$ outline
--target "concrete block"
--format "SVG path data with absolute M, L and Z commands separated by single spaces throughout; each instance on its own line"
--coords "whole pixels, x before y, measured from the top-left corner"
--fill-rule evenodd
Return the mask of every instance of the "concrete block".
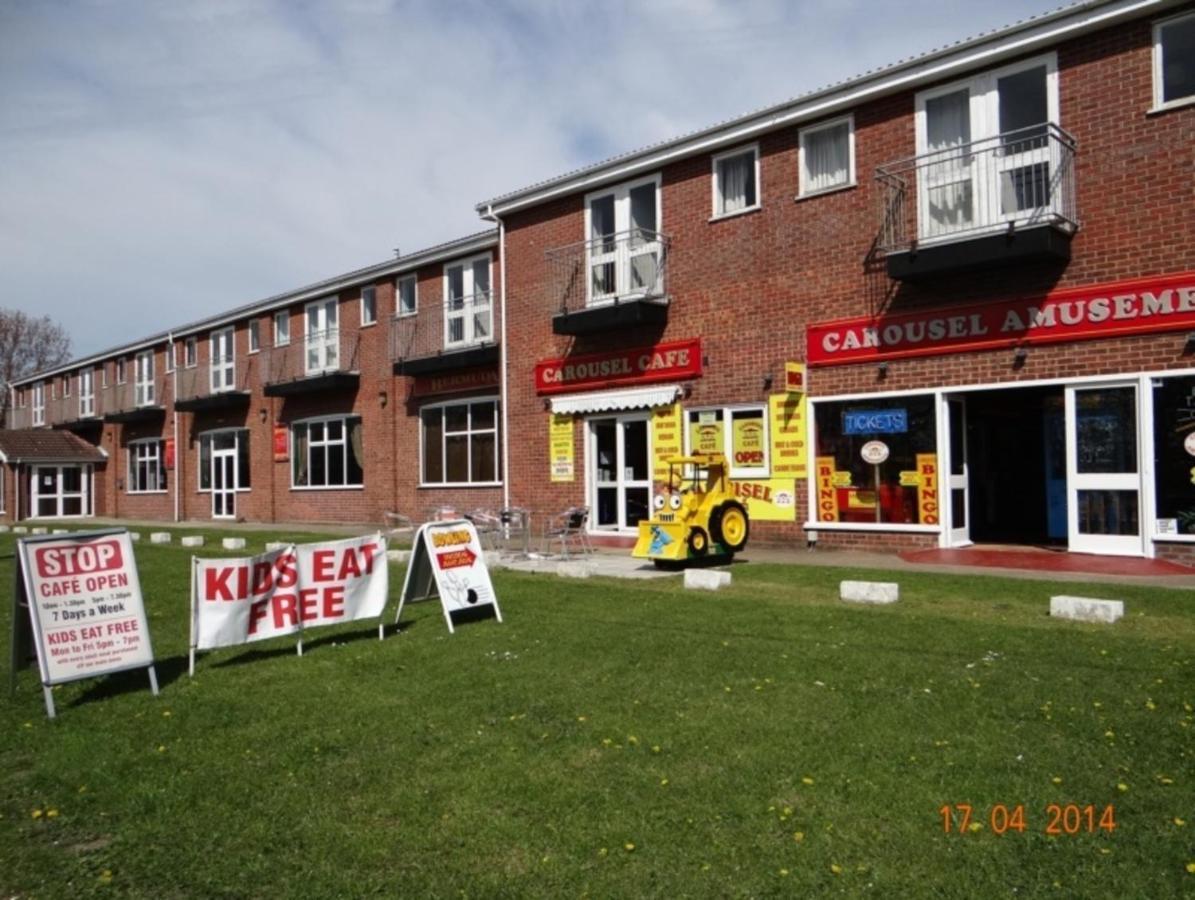
M 150 534 L 150 541 L 154 544 L 167 544 L 171 542 L 172 536 L 170 532 L 154 532 Z
M 202 547 L 204 544 L 204 536 L 183 536 L 180 540 L 181 545 L 185 547 Z
M 246 547 L 246 539 L 239 537 L 225 537 L 222 542 L 224 549 L 234 550 L 243 549 Z
M 562 561 L 557 564 L 556 569 L 556 573 L 558 577 L 589 579 L 593 573 L 593 566 L 586 562 L 582 561 Z
M 31 534 L 36 535 L 44 535 L 48 533 L 48 529 L 45 527 L 33 527 L 31 530 Z
M 142 536 L 140 532 L 129 532 L 129 537 L 131 541 L 135 542 L 139 542 Z
M 1091 622 L 1114 623 L 1124 616 L 1124 601 L 1089 598 L 1075 596 L 1059 595 L 1050 597 L 1050 616 Z
M 28 534 L 28 527 L 24 526 L 14 526 L 11 531 L 15 534 Z
M 695 589 L 716 591 L 723 587 L 728 587 L 732 582 L 732 576 L 730 572 L 713 569 L 686 569 L 684 573 L 684 588 L 689 589 Z
M 57 535 L 62 534 L 66 534 L 70 533 L 68 529 L 54 528 L 51 533 Z
M 10 526 L 6 525 L 0 525 L 0 533 L 8 533 L 10 530 Z
M 285 549 L 289 546 L 289 542 L 279 542 L 276 541 L 272 542 L 267 542 L 265 546 L 265 552 L 273 552 Z
M 840 586 L 840 599 L 849 602 L 879 605 L 895 603 L 899 600 L 899 585 L 895 583 L 860 581 L 841 581 Z
M 401 563 L 405 563 L 409 561 L 412 552 L 408 550 L 387 550 L 387 559 L 392 562 Z

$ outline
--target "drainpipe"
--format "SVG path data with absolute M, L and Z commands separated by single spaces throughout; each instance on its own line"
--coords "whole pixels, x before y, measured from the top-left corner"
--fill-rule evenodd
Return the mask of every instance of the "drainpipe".
M 505 227 L 503 222 L 493 211 L 491 204 L 482 218 L 496 223 L 499 228 L 499 252 L 501 292 L 501 311 L 500 370 L 500 397 L 502 432 L 503 496 L 503 508 L 510 508 L 510 482 L 511 474 L 509 459 L 510 436 L 508 422 L 508 400 L 507 303 L 507 272 L 505 246 Z
M 182 451 L 179 429 L 179 415 L 177 409 L 178 368 L 174 348 L 173 332 L 168 332 L 168 351 L 172 378 L 172 415 L 173 437 L 175 445 L 175 466 L 173 479 L 174 485 L 174 522 L 180 522 L 180 479 Z

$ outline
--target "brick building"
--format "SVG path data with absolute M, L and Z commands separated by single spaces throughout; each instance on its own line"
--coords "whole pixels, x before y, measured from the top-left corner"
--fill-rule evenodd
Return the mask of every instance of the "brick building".
M 897 549 L 1001 542 L 1195 561 L 1195 7 L 1187 1 L 1079 3 L 740 118 L 488 200 L 476 209 L 498 229 L 221 315 L 15 384 L 13 426 L 65 425 L 108 453 L 91 496 L 96 515 L 378 521 L 384 510 L 528 506 L 539 516 L 576 504 L 588 506 L 594 535 L 624 541 L 648 510 L 667 454 L 695 448 L 726 452 L 756 540 Z M 97 408 L 83 416 L 83 379 L 90 368 Z M 278 314 L 288 309 L 292 343 L 278 348 Z M 362 324 L 363 290 L 378 324 Z M 419 312 L 407 312 L 413 275 Z

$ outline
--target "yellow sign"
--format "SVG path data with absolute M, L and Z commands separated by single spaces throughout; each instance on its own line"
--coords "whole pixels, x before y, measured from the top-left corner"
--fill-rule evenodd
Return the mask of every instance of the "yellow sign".
M 747 508 L 750 521 L 795 521 L 797 509 L 795 479 L 774 478 L 757 480 L 737 480 L 730 483 L 735 495 Z
M 849 471 L 841 471 L 835 470 L 831 476 L 831 482 L 836 487 L 850 487 L 852 484 L 852 473 Z
M 919 472 L 915 471 L 901 471 L 899 474 L 899 484 L 903 487 L 921 487 L 921 477 Z
M 737 411 L 732 413 L 732 465 L 737 468 L 756 468 L 763 469 L 765 465 L 765 445 L 764 441 L 765 431 L 763 412 Z
M 690 451 L 697 453 L 724 453 L 724 428 L 721 410 L 706 410 L 689 412 L 689 435 Z
M 573 419 L 570 415 L 552 414 L 550 420 L 549 450 L 550 456 L 550 481 L 555 482 L 574 482 L 574 438 Z
M 653 410 L 652 417 L 653 479 L 657 482 L 665 482 L 668 477 L 668 459 L 683 454 L 682 439 L 682 415 L 680 403 L 670 406 L 658 407 Z
M 806 441 L 806 425 L 807 401 L 804 394 L 772 394 L 769 399 L 771 439 L 771 460 L 772 474 L 777 477 L 805 478 L 807 474 L 808 459 Z
M 805 367 L 804 363 L 794 362 L 787 362 L 785 365 L 785 391 L 792 393 L 804 393 L 806 389 L 805 384 Z
M 919 522 L 923 524 L 939 524 L 940 504 L 936 454 L 916 454 L 917 471 L 920 477 L 920 483 L 918 487 L 918 514 Z
M 836 522 L 839 518 L 839 511 L 837 499 L 837 489 L 834 484 L 835 468 L 835 460 L 833 456 L 816 457 L 815 466 L 816 484 L 817 520 L 825 522 Z

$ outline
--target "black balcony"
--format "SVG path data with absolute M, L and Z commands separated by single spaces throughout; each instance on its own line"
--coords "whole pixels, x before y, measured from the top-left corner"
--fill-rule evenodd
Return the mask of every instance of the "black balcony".
M 492 292 L 476 290 L 471 294 L 449 299 L 447 303 L 422 306 L 416 311 L 396 317 L 390 323 L 390 351 L 394 374 L 413 376 L 495 364 L 499 359 L 499 350 L 494 331 L 495 316 Z
M 165 419 L 165 408 L 162 401 L 165 380 L 161 377 L 156 377 L 147 382 L 128 382 L 116 384 L 102 390 L 103 421 L 109 423 L 131 424 L 157 422 Z
M 360 341 L 359 334 L 341 335 L 337 328 L 309 335 L 304 339 L 282 346 L 261 350 L 264 391 L 265 396 L 282 397 L 325 391 L 354 390 L 359 386 L 360 377 L 358 357 Z
M 229 359 L 212 361 L 198 366 L 180 368 L 177 372 L 177 392 L 175 409 L 185 412 L 198 412 L 247 408 L 250 399 L 249 382 L 250 372 L 256 357 L 241 360 Z

